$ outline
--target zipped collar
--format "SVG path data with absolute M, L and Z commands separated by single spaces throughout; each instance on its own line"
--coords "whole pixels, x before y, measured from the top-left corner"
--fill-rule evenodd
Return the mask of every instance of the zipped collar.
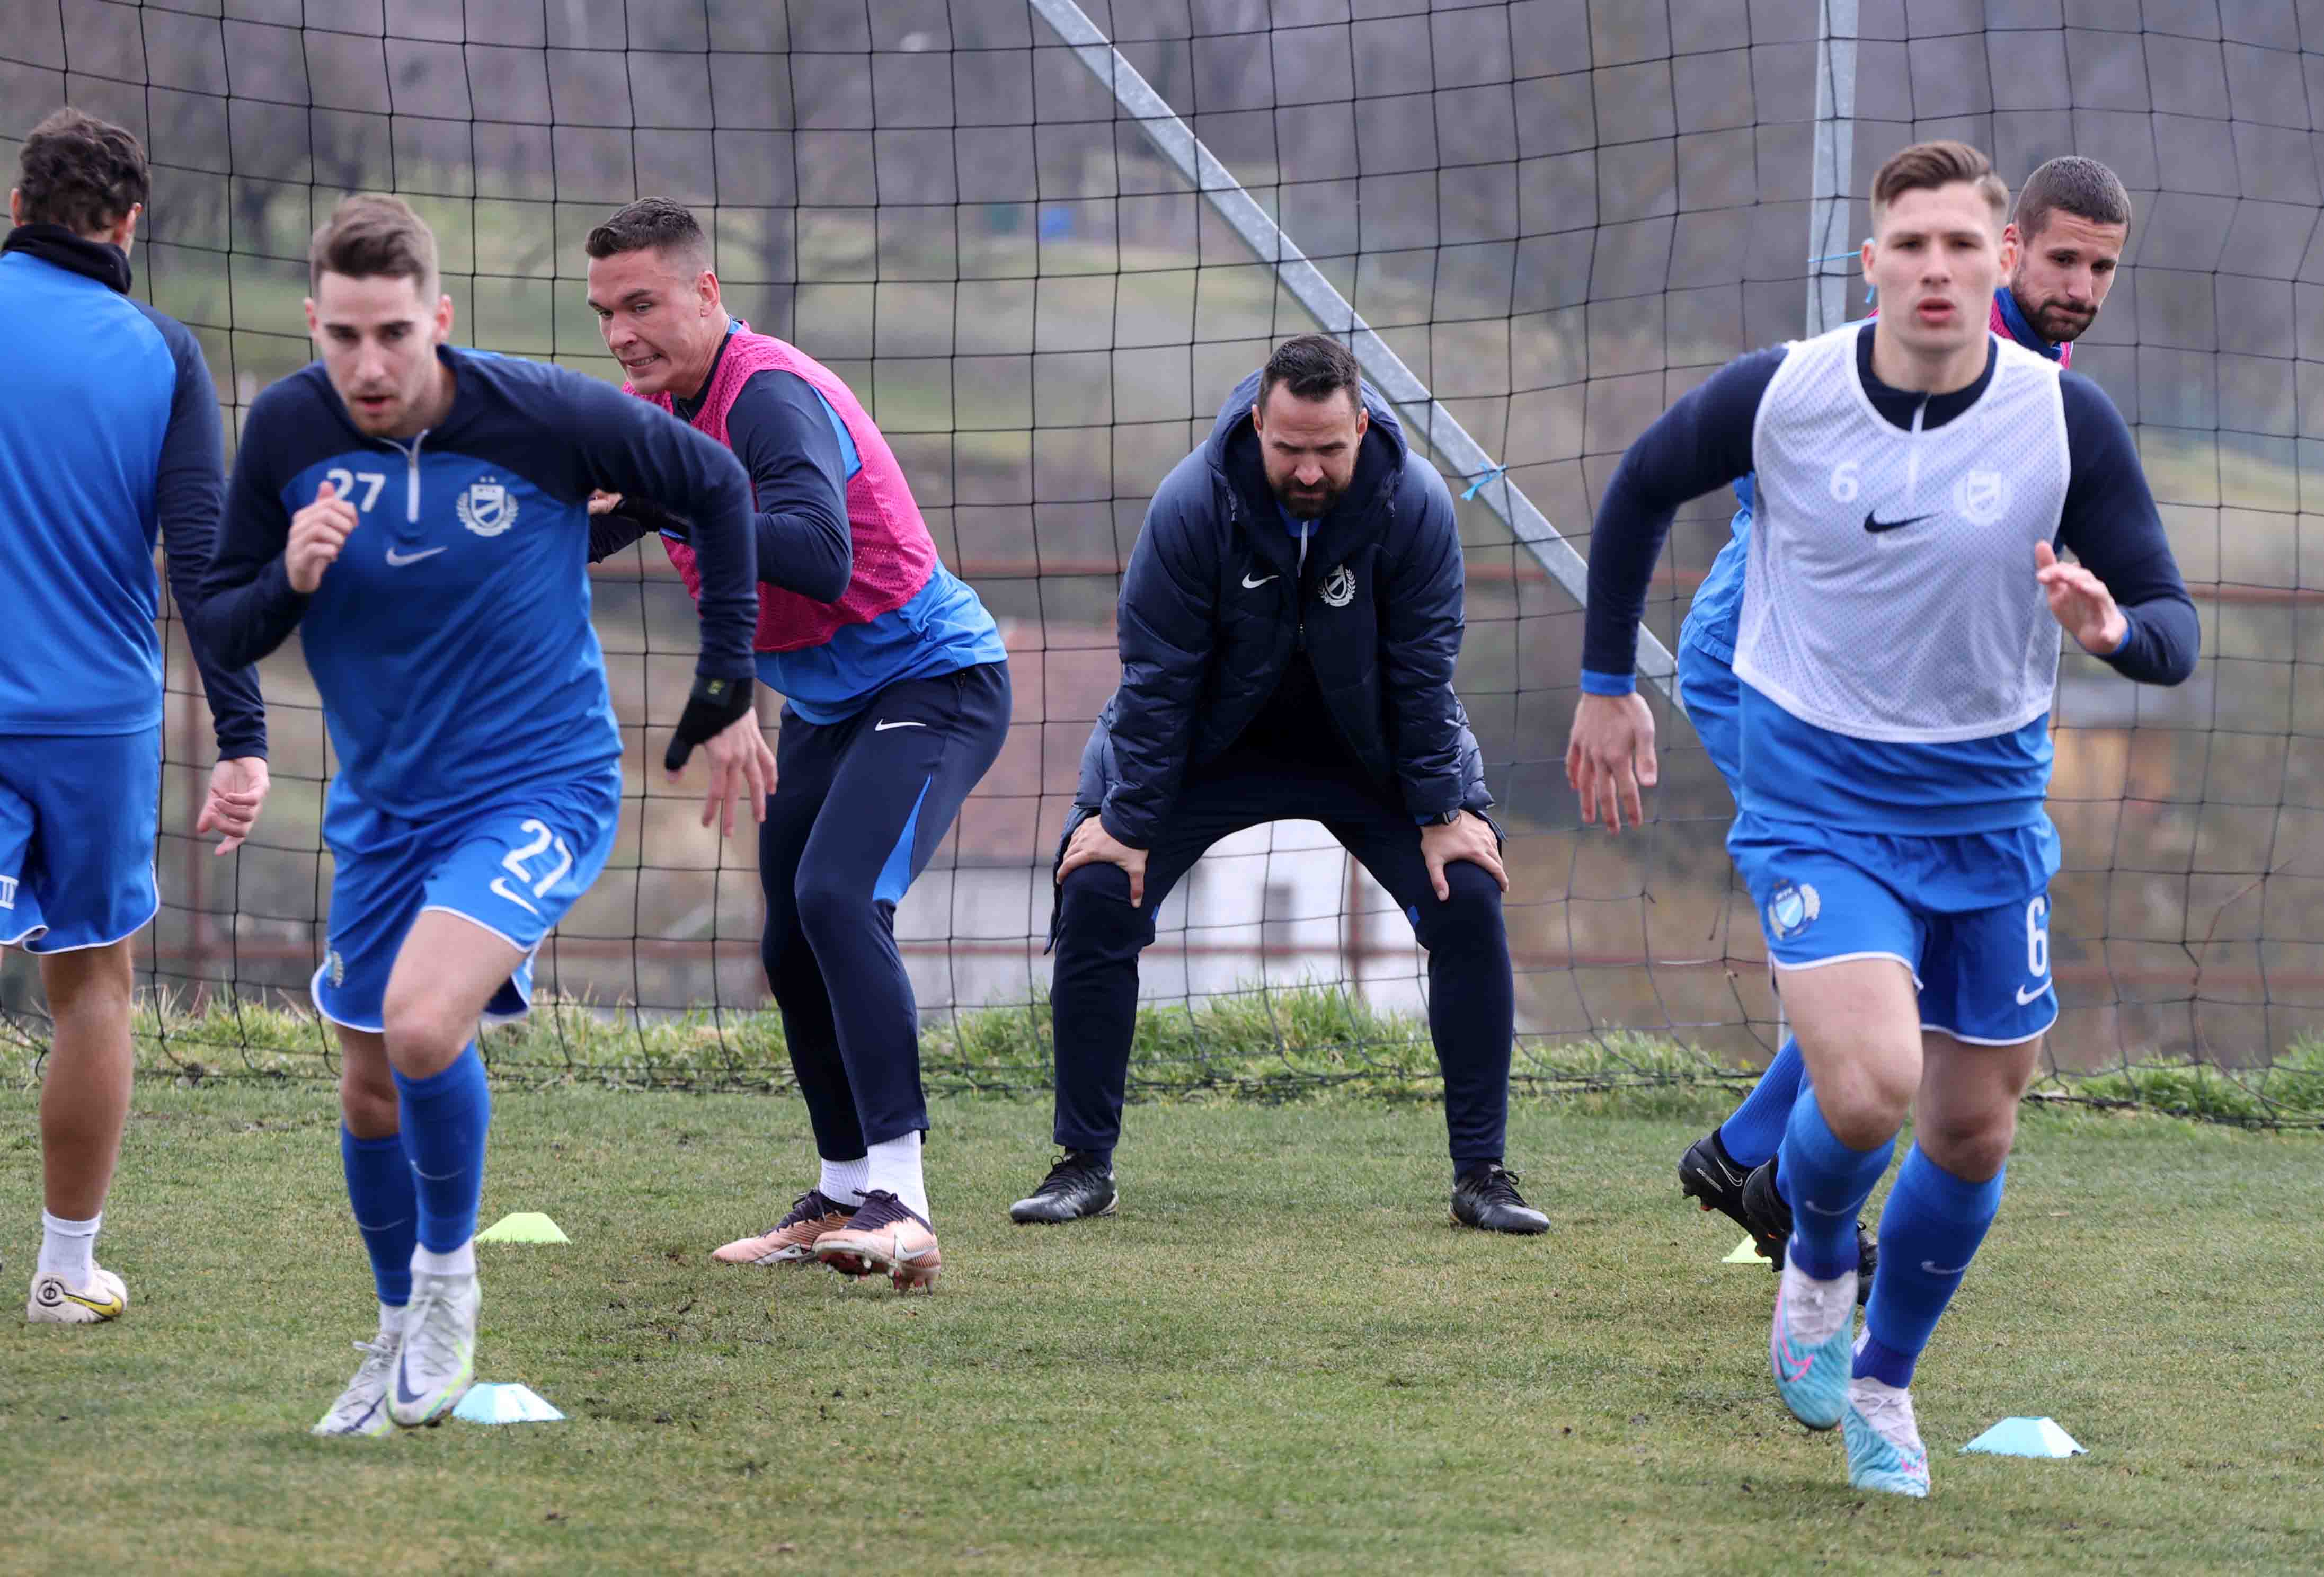
M 1936 395 L 1894 388 L 1878 380 L 1872 369 L 1874 320 L 1867 319 L 1858 337 L 1855 350 L 1857 373 L 1864 393 L 1883 419 L 1898 428 L 1916 432 L 1937 429 L 1969 410 L 1992 383 L 1998 363 L 1997 342 L 1988 334 L 1987 364 L 1978 378 L 1960 390 Z
M 1301 582 L 1309 565 L 1321 573 L 1344 560 L 1354 541 L 1389 512 L 1406 452 L 1405 435 L 1395 414 L 1367 384 L 1362 389 L 1369 422 L 1351 484 L 1333 509 L 1303 531 L 1284 525 L 1279 502 L 1266 484 L 1250 412 L 1261 374 L 1254 371 L 1227 396 L 1204 449 L 1213 474 L 1223 487 L 1251 551 L 1259 558 Z
M 2037 333 L 2024 316 L 2010 286 L 2005 285 L 1996 290 L 1996 302 L 2011 336 L 2020 346 L 2054 362 L 2063 360 L 2063 344 L 2047 341 Z
M 61 269 L 96 281 L 120 293 L 127 294 L 134 278 L 126 253 L 108 243 L 91 241 L 60 225 L 38 223 L 15 226 L 0 244 L 0 253 L 20 252 Z

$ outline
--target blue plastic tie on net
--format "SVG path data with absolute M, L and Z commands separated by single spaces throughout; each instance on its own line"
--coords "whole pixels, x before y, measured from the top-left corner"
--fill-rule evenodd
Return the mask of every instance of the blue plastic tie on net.
M 1825 262 L 1854 258 L 1859 255 L 1856 250 L 1808 258 L 1809 263 L 1818 263 Z
M 1473 500 L 1480 489 L 1494 479 L 1507 474 L 1507 466 L 1497 466 L 1478 476 L 1463 492 L 1461 496 L 1464 501 Z

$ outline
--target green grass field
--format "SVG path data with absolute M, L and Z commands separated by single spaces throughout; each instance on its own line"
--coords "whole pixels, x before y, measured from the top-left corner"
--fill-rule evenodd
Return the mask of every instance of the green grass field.
M 1719 1261 L 1739 1234 L 1682 1206 L 1671 1166 L 1713 1110 L 1647 1119 L 1529 1101 L 1516 1111 L 1511 1157 L 1556 1223 L 1545 1240 L 1490 1239 L 1445 1225 L 1441 1113 L 1419 1103 L 1165 1104 L 1133 1111 L 1121 1216 L 1061 1230 L 1014 1229 L 1004 1210 L 1046 1165 L 1047 1102 L 942 1102 L 928 1160 L 948 1268 L 935 1296 L 908 1298 L 820 1271 L 729 1270 L 706 1250 L 781 1210 L 810 1151 L 796 1100 L 565 1089 L 500 1095 L 484 1213 L 545 1209 L 574 1237 L 569 1247 L 485 1249 L 483 1379 L 526 1380 L 571 1416 L 566 1424 L 447 1427 L 370 1443 L 309 1438 L 372 1324 L 371 1291 L 338 1181 L 331 1097 L 318 1087 L 141 1087 L 102 1251 L 132 1285 L 132 1314 L 111 1328 L 0 1327 L 0 1468 L 12 1494 L 0 1566 L 241 1571 L 2282 1571 L 2310 1565 L 2324 1544 L 2324 1349 L 2318 1345 L 2324 1141 L 2137 1118 L 2031 1114 L 2002 1219 L 1926 1362 L 1917 1393 L 1937 1480 L 1926 1504 L 1849 1492 L 1836 1437 L 1807 1435 L 1783 1415 L 1764 1370 L 1770 1277 Z M 11 1289 L 29 1275 L 39 1204 L 31 1094 L 8 1091 L 0 1234 Z M 2009 1414 L 2054 1415 L 2091 1450 L 2063 1463 L 1955 1455 L 1970 1435 Z

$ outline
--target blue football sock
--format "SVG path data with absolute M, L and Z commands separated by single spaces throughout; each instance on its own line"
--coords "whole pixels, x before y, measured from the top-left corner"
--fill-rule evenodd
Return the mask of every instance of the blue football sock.
M 397 1307 L 408 1304 L 411 1283 L 410 1265 L 418 1230 L 418 1212 L 412 1172 L 399 1134 L 367 1139 L 357 1138 L 343 1126 L 339 1131 L 343 1167 L 354 1216 L 372 1263 L 379 1303 Z
M 2006 1170 L 1983 1182 L 1969 1182 L 1941 1168 L 1915 1147 L 1909 1151 L 1885 1206 L 1879 1227 L 1880 1263 L 1866 1316 L 1867 1340 L 1857 1354 L 1853 1372 L 1901 1388 L 1909 1388 L 1916 1361 L 1991 1224 L 2002 1196 Z
M 1804 1064 L 1796 1038 L 1787 1037 L 1760 1080 L 1739 1107 L 1718 1130 L 1720 1144 L 1730 1160 L 1745 1169 L 1754 1168 L 1775 1156 L 1803 1080 Z
M 1782 1193 L 1794 1207 L 1794 1230 L 1788 1251 L 1792 1262 L 1811 1277 L 1829 1281 L 1856 1268 L 1858 1258 L 1855 1224 L 1863 1205 L 1893 1157 L 1894 1137 L 1869 1150 L 1856 1150 L 1843 1144 L 1829 1129 L 1812 1087 L 1804 1087 L 1794 1102 L 1781 1148 L 1776 1176 Z
M 457 1250 L 473 1239 L 481 1193 L 484 1150 L 491 1105 L 487 1079 L 477 1047 L 473 1040 L 448 1067 L 425 1079 L 412 1080 L 397 1071 L 393 1076 L 399 1093 L 402 1143 L 416 1177 L 420 1247 L 440 1254 Z

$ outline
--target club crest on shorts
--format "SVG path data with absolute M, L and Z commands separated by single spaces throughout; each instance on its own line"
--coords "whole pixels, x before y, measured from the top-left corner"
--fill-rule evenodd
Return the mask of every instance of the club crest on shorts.
M 346 973 L 344 959 L 337 950 L 332 949 L 327 954 L 326 967 L 330 983 L 335 987 L 343 986 Z
M 1351 570 L 1343 564 L 1336 567 L 1321 590 L 1321 598 L 1329 606 L 1338 608 L 1348 606 L 1353 600 L 1356 589 L 1355 579 Z
M 15 906 L 18 878 L 0 876 L 0 908 L 13 909 Z
M 462 524 L 474 534 L 488 538 L 499 535 L 512 528 L 518 515 L 518 502 L 509 494 L 507 487 L 494 477 L 487 476 L 472 483 L 456 502 L 456 512 Z
M 1782 940 L 1803 931 L 1820 913 L 1820 897 L 1812 886 L 1786 881 L 1775 888 L 1766 908 L 1766 918 L 1770 934 L 1775 940 Z

